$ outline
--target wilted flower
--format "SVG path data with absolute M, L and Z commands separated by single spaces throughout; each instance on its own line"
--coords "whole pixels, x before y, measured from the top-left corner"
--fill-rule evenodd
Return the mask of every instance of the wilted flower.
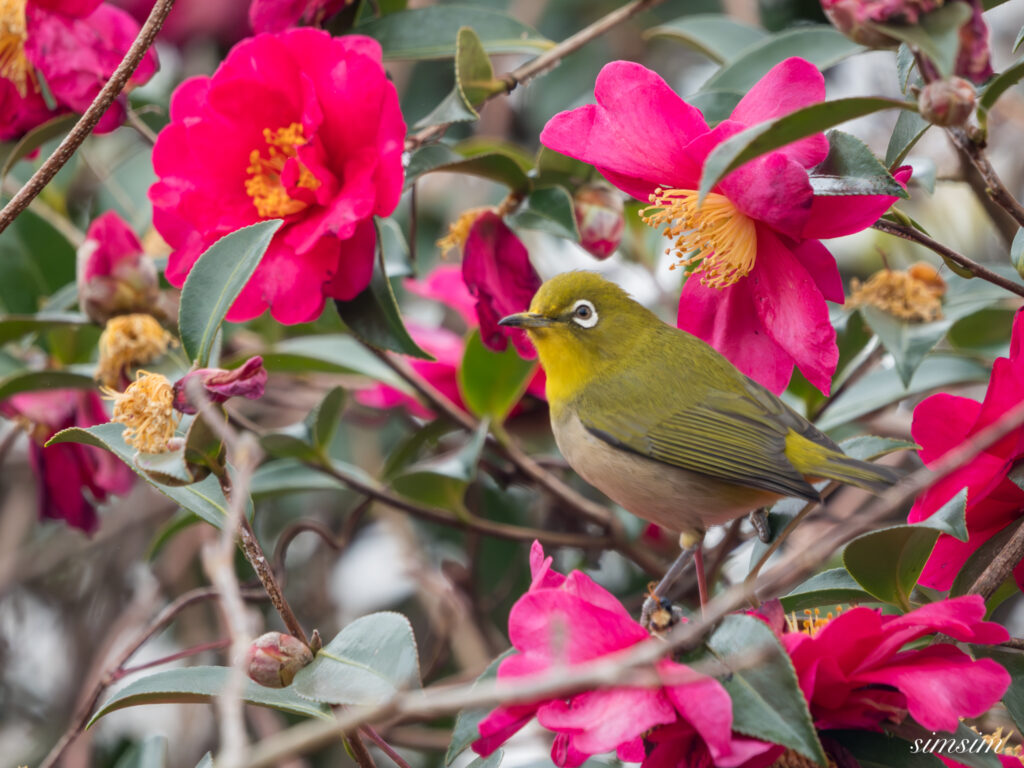
M 142 245 L 133 231 L 115 211 L 109 211 L 94 219 L 87 230 L 85 242 L 77 250 L 77 283 L 80 308 L 95 322 L 104 324 L 114 315 L 152 311 L 159 301 L 159 286 L 157 272 L 152 260 L 144 255 Z
M 914 265 L 906 271 L 883 269 L 873 275 L 863 284 L 855 278 L 851 282 L 851 294 L 846 306 L 850 309 L 862 306 L 873 306 L 909 323 L 932 322 L 942 318 L 942 298 L 946 289 L 945 283 L 932 266 L 924 262 Z
M 267 379 L 267 372 L 263 365 L 262 357 L 255 355 L 238 368 L 231 370 L 215 368 L 198 369 L 190 372 L 173 384 L 173 407 L 178 411 L 185 414 L 195 414 L 199 411 L 189 400 L 188 381 L 198 380 L 210 401 L 214 403 L 221 403 L 233 397 L 243 397 L 247 399 L 258 399 L 263 395 Z
M 301 641 L 295 637 L 278 632 L 268 632 L 255 639 L 250 645 L 246 655 L 246 670 L 249 677 L 262 686 L 274 688 L 282 688 L 291 684 L 297 672 L 313 661 L 313 655 L 310 649 Z
M 179 418 L 173 407 L 174 394 L 171 384 L 163 375 L 139 371 L 135 381 L 130 384 L 123 393 L 107 388 L 103 390 L 106 397 L 115 402 L 111 421 L 126 425 L 123 435 L 125 443 L 143 453 L 164 453 L 170 450 Z
M 471 229 L 479 217 L 485 213 L 495 211 L 494 207 L 475 207 L 463 211 L 449 226 L 448 232 L 442 237 L 436 241 L 436 245 L 444 258 L 453 250 L 462 254 Z
M 98 522 L 95 505 L 107 501 L 111 494 L 126 494 L 132 487 L 133 472 L 113 454 L 101 449 L 76 443 L 59 443 L 45 448 L 45 443 L 59 431 L 73 427 L 90 427 L 108 421 L 102 402 L 94 392 L 83 390 L 62 389 L 20 393 L 0 403 L 0 414 L 22 425 L 31 437 L 29 456 L 32 466 L 39 479 L 39 513 L 41 518 L 62 519 L 69 525 L 89 533 L 96 529 Z
M 596 258 L 604 259 L 612 255 L 619 245 L 625 226 L 623 201 L 620 195 L 605 185 L 597 184 L 588 184 L 578 187 L 573 198 L 575 219 L 580 235 L 580 245 Z
M 257 270 L 226 315 L 232 322 L 253 318 L 269 307 L 274 318 L 285 323 L 305 322 L 318 316 L 326 297 L 351 300 L 367 286 L 373 271 L 376 235 L 372 216 L 388 216 L 398 203 L 403 183 L 402 156 L 405 132 L 396 92 L 381 64 L 381 48 L 376 41 L 356 34 L 334 38 L 318 29 L 294 29 L 278 34 L 257 35 L 236 45 L 211 77 L 193 77 L 180 85 L 171 99 L 171 123 L 160 132 L 152 155 L 158 180 L 150 189 L 155 227 L 173 248 L 166 274 L 172 285 L 181 286 L 199 255 L 221 236 L 262 219 L 284 218 Z
M 316 26 L 332 16 L 347 5 L 353 4 L 354 0 L 252 0 L 249 10 L 250 25 L 255 33 L 271 32 L 279 32 L 296 25 L 301 21 Z
M 975 89 L 968 80 L 958 77 L 952 77 L 948 79 L 934 81 L 924 86 L 918 98 L 918 107 L 922 117 L 935 125 L 946 126 L 963 125 L 974 111 L 976 103 Z
M 40 123 L 66 112 L 84 112 L 116 69 L 139 32 L 138 24 L 126 13 L 99 0 L 5 0 L 0 5 L 0 141 L 16 139 Z M 124 121 L 127 97 L 126 91 L 115 100 L 94 129 L 98 133 L 112 131 Z M 129 81 L 129 87 L 147 82 L 157 70 L 156 54 L 150 49 Z M 45 83 L 55 103 L 53 108 L 48 107 L 41 92 L 40 81 Z
M 173 342 L 173 338 L 152 315 L 140 313 L 119 315 L 109 319 L 99 340 L 99 358 L 95 378 L 106 387 L 116 388 L 127 380 L 127 374 L 130 368 L 149 363 L 162 356 Z

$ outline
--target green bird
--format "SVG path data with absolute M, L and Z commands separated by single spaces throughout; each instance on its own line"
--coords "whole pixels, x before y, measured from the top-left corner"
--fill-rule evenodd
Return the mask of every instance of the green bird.
M 825 478 L 878 492 L 898 479 L 894 470 L 847 457 L 834 442 L 767 389 L 746 376 L 705 341 L 663 322 L 619 287 L 593 272 L 568 272 L 546 281 L 535 294 L 528 312 L 506 316 L 499 324 L 524 329 L 534 344 L 547 377 L 547 395 L 554 437 L 563 456 L 579 475 L 632 514 L 678 533 L 684 550 L 697 549 L 708 526 L 724 523 L 787 497 L 821 500 L 812 483 Z

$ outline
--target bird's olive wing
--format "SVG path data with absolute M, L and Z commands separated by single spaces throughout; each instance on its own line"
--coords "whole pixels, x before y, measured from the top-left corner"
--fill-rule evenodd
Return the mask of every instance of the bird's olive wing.
M 818 493 L 788 461 L 785 452 L 786 435 L 794 426 L 801 433 L 802 420 L 788 408 L 778 412 L 773 402 L 764 403 L 752 392 L 717 392 L 686 408 L 648 418 L 646 423 L 625 409 L 590 409 L 583 423 L 592 434 L 613 445 L 670 465 L 740 485 L 759 488 L 785 495 L 815 500 L 820 499 Z M 793 425 L 792 416 L 800 421 Z

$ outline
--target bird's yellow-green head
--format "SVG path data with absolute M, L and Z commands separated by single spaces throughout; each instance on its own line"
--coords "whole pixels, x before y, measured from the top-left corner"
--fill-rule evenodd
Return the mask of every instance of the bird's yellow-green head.
M 537 350 L 547 377 L 547 398 L 554 407 L 572 398 L 590 381 L 617 368 L 633 365 L 651 352 L 649 340 L 662 324 L 654 314 L 635 301 L 619 286 L 592 272 L 576 271 L 561 274 L 545 282 L 534 296 L 528 312 L 507 316 L 500 321 L 501 325 L 525 329 Z

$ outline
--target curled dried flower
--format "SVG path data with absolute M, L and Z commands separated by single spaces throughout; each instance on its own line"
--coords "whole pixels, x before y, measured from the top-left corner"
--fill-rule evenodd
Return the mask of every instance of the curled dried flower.
M 172 442 L 179 418 L 173 407 L 173 389 L 167 378 L 160 374 L 138 371 L 136 380 L 121 393 L 108 387 L 103 387 L 104 397 L 114 401 L 112 421 L 126 425 L 123 436 L 126 443 L 143 453 L 165 453 L 172 449 Z
M 193 414 L 199 409 L 189 400 L 188 381 L 197 378 L 211 402 L 220 403 L 237 396 L 258 400 L 263 395 L 267 379 L 267 372 L 263 365 L 262 357 L 255 356 L 236 369 L 230 370 L 215 368 L 199 369 L 188 373 L 173 385 L 174 397 L 174 408 L 182 413 Z
M 851 284 L 851 294 L 846 305 L 851 309 L 861 306 L 873 306 L 910 323 L 919 323 L 936 321 L 943 318 L 941 298 L 945 292 L 945 283 L 931 265 L 920 263 L 905 271 L 885 269 L 876 273 L 864 284 L 854 278 Z
M 140 313 L 112 317 L 108 320 L 99 340 L 99 360 L 95 377 L 103 385 L 110 388 L 117 387 L 126 377 L 127 371 L 133 367 L 152 362 L 163 355 L 173 343 L 173 338 L 152 315 Z
M 494 209 L 487 207 L 477 207 L 468 209 L 461 214 L 455 221 L 450 224 L 448 233 L 436 241 L 436 245 L 441 251 L 443 257 L 447 257 L 450 251 L 457 250 L 461 255 L 473 225 L 481 215 Z

